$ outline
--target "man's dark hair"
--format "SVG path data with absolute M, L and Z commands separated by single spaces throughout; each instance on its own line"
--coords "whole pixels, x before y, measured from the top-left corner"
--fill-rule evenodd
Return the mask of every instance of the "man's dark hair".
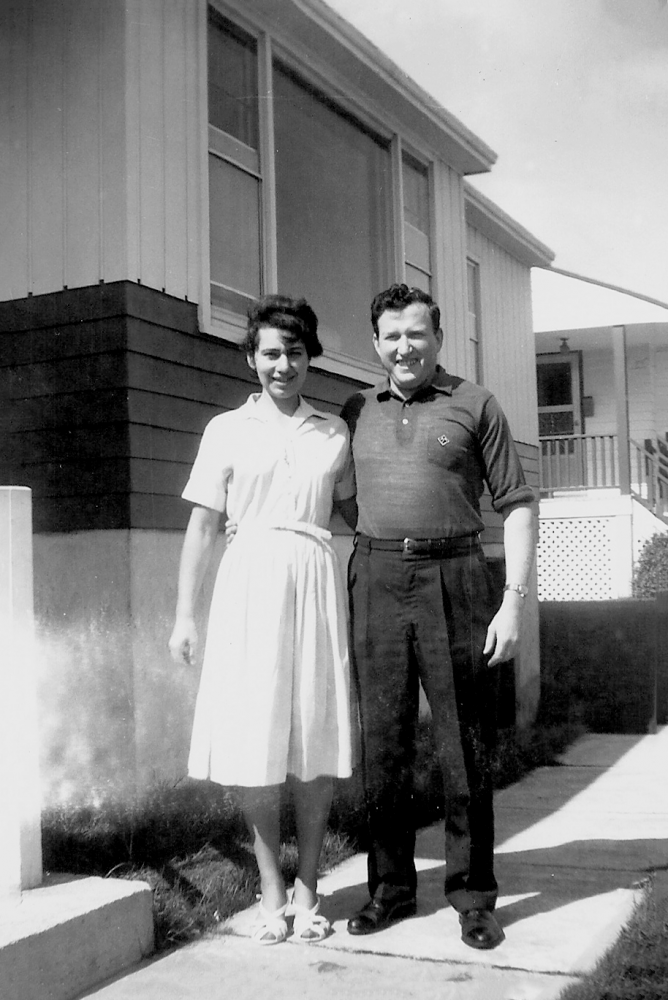
M 385 311 L 400 311 L 412 304 L 419 303 L 426 305 L 429 311 L 434 332 L 440 328 L 440 309 L 428 293 L 417 287 L 409 287 L 405 284 L 396 283 L 376 295 L 371 306 L 371 321 L 375 335 L 378 336 L 378 320 Z
M 259 331 L 264 327 L 272 327 L 280 329 L 289 341 L 299 341 L 303 344 L 309 359 L 320 356 L 324 350 L 317 336 L 318 320 L 316 314 L 304 298 L 296 299 L 289 296 L 277 294 L 268 294 L 259 299 L 248 308 L 247 332 L 242 347 L 247 355 L 254 355 L 259 341 Z

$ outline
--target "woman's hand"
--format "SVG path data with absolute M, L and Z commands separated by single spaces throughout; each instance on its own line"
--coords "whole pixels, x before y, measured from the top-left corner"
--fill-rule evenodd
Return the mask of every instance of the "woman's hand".
M 188 665 L 193 665 L 198 643 L 197 630 L 193 618 L 183 618 L 176 621 L 169 643 L 170 654 L 176 663 Z
M 228 520 L 225 524 L 226 545 L 229 546 L 233 540 L 237 532 L 238 525 L 235 521 Z

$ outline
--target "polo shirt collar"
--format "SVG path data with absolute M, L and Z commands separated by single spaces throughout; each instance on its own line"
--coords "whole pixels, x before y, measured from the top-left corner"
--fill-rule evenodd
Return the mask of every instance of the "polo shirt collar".
M 432 379 L 428 384 L 421 386 L 409 399 L 418 399 L 426 395 L 432 390 L 451 397 L 455 381 L 455 377 L 448 374 L 441 366 L 437 366 L 436 370 Z M 376 386 L 376 394 L 379 401 L 395 398 L 404 401 L 404 399 L 393 391 L 391 381 L 389 375 L 383 382 Z

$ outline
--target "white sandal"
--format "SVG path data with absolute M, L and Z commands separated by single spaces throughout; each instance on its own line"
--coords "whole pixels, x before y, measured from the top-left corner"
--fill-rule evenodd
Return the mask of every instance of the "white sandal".
M 266 946 L 282 943 L 287 938 L 288 928 L 285 916 L 287 909 L 288 902 L 274 912 L 267 911 L 263 905 L 262 897 L 258 896 L 259 903 L 258 914 L 251 934 L 252 940 L 261 945 Z
M 294 938 L 305 943 L 312 943 L 324 940 L 330 934 L 331 926 L 327 918 L 319 912 L 320 900 L 318 896 L 315 905 L 310 910 L 293 902 L 292 908 L 294 913 L 293 934 Z

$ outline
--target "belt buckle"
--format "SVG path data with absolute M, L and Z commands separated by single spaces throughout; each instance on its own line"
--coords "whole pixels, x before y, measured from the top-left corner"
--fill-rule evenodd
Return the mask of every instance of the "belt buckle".
M 413 554 L 416 550 L 415 546 L 416 544 L 415 540 L 411 538 L 404 538 L 403 543 L 403 554 Z

